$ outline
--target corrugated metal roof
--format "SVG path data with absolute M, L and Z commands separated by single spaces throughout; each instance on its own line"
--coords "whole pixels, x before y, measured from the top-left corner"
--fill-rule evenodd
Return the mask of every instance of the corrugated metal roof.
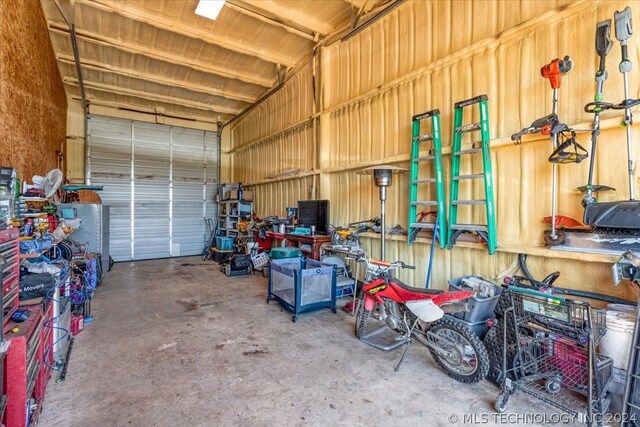
M 317 43 L 330 33 L 349 25 L 362 7 L 365 12 L 385 1 L 373 0 L 367 2 L 352 0 L 313 1 L 309 0 L 228 0 L 215 21 L 196 15 L 195 10 L 199 0 L 74 0 L 41 0 L 50 31 L 52 43 L 59 63 L 59 69 L 69 96 L 80 97 L 79 78 L 76 72 L 69 25 L 74 24 L 87 99 L 92 103 L 144 110 L 160 110 L 170 115 L 205 118 L 209 121 L 226 122 L 249 106 L 278 84 L 279 77 L 296 69 L 308 59 Z

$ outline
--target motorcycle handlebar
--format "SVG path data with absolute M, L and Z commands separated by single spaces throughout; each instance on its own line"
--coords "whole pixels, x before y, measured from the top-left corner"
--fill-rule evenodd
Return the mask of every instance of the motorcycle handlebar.
M 396 261 L 386 266 L 386 269 L 392 269 L 398 267 L 405 269 L 408 269 L 415 270 L 416 267 L 412 265 L 405 264 L 404 262 L 400 261 Z M 357 262 L 358 261 L 364 261 L 368 263 L 372 263 L 375 264 L 372 259 L 359 256 L 359 257 L 355 258 Z

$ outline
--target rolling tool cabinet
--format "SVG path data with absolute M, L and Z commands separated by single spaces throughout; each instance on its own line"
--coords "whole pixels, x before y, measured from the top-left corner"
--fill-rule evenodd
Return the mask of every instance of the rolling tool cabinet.
M 3 328 L 7 325 L 13 312 L 18 308 L 19 278 L 19 230 L 14 228 L 10 229 L 0 230 L 0 256 L 4 258 L 6 263 L 3 271 L 4 275 L 0 275 L 3 309 L 2 317 L 3 321 Z
M 45 326 L 46 322 L 50 320 L 52 315 L 52 304 L 47 303 L 22 307 L 31 311 L 29 317 L 25 322 L 17 323 L 10 321 L 4 331 L 5 337 L 9 342 L 9 346 L 6 356 L 4 378 L 7 401 L 6 409 L 2 420 L 5 425 L 15 427 L 25 427 L 29 425 L 35 425 L 42 408 L 46 386 L 51 376 L 51 369 L 44 363 L 45 351 L 52 345 L 53 330 Z M 52 364 L 53 360 L 52 349 L 46 353 L 48 365 Z M 15 327 L 19 329 L 14 333 Z

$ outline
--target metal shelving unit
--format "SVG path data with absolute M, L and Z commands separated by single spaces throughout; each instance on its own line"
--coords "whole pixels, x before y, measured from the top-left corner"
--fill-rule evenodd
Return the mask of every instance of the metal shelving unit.
M 239 233 L 238 224 L 242 218 L 246 218 L 252 215 L 254 207 L 252 201 L 236 200 L 225 200 L 218 202 L 218 215 L 217 234 L 229 237 L 236 237 Z

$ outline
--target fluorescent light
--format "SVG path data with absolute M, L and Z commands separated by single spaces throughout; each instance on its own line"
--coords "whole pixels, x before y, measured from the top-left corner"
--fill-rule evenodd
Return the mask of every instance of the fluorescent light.
M 224 6 L 225 0 L 199 0 L 198 4 L 195 11 L 196 14 L 207 18 L 212 20 L 216 19 L 222 8 Z

